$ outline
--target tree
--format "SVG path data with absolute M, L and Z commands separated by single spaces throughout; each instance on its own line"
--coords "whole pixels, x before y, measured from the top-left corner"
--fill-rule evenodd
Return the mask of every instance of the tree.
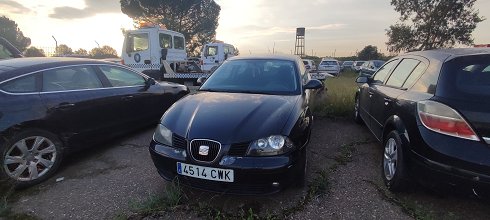
M 120 0 L 122 12 L 126 14 L 130 17 L 136 20 L 154 22 L 158 24 L 162 24 L 167 28 L 181 33 L 185 36 L 188 52 L 190 56 L 195 56 L 199 54 L 199 50 L 204 44 L 214 40 L 215 38 L 219 15 L 221 8 L 214 0 Z
M 452 47 L 456 44 L 472 45 L 473 41 L 472 34 L 478 23 L 484 20 L 473 7 L 476 0 L 391 0 L 391 3 L 400 14 L 400 23 L 390 26 L 387 32 L 389 39 L 387 43 L 389 52 L 394 52 L 420 50 L 426 50 L 438 48 L 445 48 Z
M 73 53 L 73 54 L 78 55 L 84 56 L 88 56 L 88 54 L 87 50 L 80 48 Z
M 41 49 L 31 46 L 32 47 L 27 48 L 24 54 L 27 57 L 44 57 L 46 56 L 44 51 L 45 50 Z
M 371 60 L 382 59 L 383 56 L 384 55 L 378 52 L 378 48 L 375 46 L 369 45 L 365 47 L 358 53 L 358 59 L 361 60 Z
M 99 48 L 100 47 L 93 48 L 90 52 L 90 56 L 93 58 L 97 59 L 112 58 L 117 58 L 118 56 L 116 50 L 110 46 L 104 45 L 103 47 Z
M 73 52 L 71 48 L 64 44 L 60 44 L 56 49 L 56 54 L 60 56 L 65 55 L 69 55 L 73 54 Z
M 15 46 L 18 50 L 23 51 L 31 44 L 31 39 L 27 37 L 25 37 L 18 27 L 18 26 L 15 21 L 11 20 L 5 16 L 1 16 L 0 19 L 0 37 L 2 37 L 6 39 Z

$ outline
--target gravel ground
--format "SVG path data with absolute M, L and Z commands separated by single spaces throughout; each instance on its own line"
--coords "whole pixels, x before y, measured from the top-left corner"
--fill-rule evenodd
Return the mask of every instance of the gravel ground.
M 94 147 L 83 153 L 74 155 L 67 159 L 58 173 L 48 181 L 32 188 L 15 193 L 10 202 L 13 212 L 27 214 L 42 219 L 113 219 L 117 216 L 128 216 L 133 219 L 191 219 L 210 218 L 217 212 L 229 217 L 241 212 L 246 216 L 251 209 L 254 217 L 270 217 L 294 219 L 409 219 L 413 217 L 422 218 L 458 219 L 466 216 L 472 219 L 490 219 L 489 204 L 477 200 L 452 196 L 441 197 L 425 190 L 418 190 L 412 193 L 394 195 L 385 191 L 380 176 L 379 164 L 381 153 L 381 147 L 365 127 L 357 125 L 348 120 L 337 120 L 316 118 L 310 144 L 308 148 L 308 170 L 307 177 L 310 186 L 321 182 L 328 186 L 325 194 L 313 193 L 311 199 L 304 199 L 310 191 L 308 187 L 300 188 L 292 188 L 270 196 L 259 196 L 253 197 L 220 195 L 184 188 L 183 204 L 173 208 L 166 212 L 156 212 L 149 215 L 143 215 L 130 211 L 131 203 L 138 204 L 156 195 L 164 195 L 167 184 L 157 173 L 150 158 L 147 147 L 154 128 L 143 129 L 120 140 Z M 318 179 L 320 171 L 328 173 L 328 178 L 324 180 Z M 64 181 L 56 182 L 59 177 L 64 177 Z M 206 214 L 202 212 L 212 210 Z

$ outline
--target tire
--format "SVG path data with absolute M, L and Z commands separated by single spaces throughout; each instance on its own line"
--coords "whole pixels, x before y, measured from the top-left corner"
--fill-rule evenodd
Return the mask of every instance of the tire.
M 358 124 L 362 124 L 360 125 L 364 124 L 364 122 L 360 115 L 360 101 L 359 96 L 356 96 L 355 100 L 354 111 L 354 121 Z
M 26 129 L 15 134 L 7 138 L 3 146 L 0 147 L 2 155 L 0 159 L 1 168 L 0 169 L 0 177 L 6 180 L 17 188 L 24 188 L 35 185 L 47 179 L 54 174 L 59 167 L 63 156 L 63 143 L 53 134 L 44 130 L 34 129 Z
M 404 150 L 402 150 L 406 147 L 402 145 L 401 139 L 397 131 L 391 131 L 385 139 L 383 149 L 383 157 L 381 166 L 382 176 L 385 184 L 390 191 L 397 192 L 404 192 L 409 190 L 410 184 L 411 182 L 408 175 L 408 169 L 405 158 L 404 154 Z

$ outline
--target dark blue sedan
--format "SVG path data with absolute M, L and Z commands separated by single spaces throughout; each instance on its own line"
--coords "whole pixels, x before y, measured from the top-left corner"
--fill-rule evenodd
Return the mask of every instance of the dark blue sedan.
M 149 124 L 156 124 L 167 108 L 189 92 L 186 87 L 178 84 L 158 83 L 142 74 L 121 65 L 86 59 L 40 58 L 19 58 L 0 61 L 0 150 L 1 154 L 0 161 L 0 177 L 8 180 L 18 187 L 25 187 L 44 181 L 57 170 L 64 155 L 73 150 L 78 150 L 104 139 L 107 139 Z

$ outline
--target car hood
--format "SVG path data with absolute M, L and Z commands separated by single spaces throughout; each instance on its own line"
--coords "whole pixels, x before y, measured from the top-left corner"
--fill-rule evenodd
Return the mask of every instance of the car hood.
M 282 134 L 287 136 L 282 131 L 295 105 L 300 96 L 287 96 L 255 94 L 229 93 L 207 92 L 201 92 L 186 97 L 174 104 L 163 116 L 161 123 L 175 133 L 189 140 L 196 139 L 209 139 L 218 141 L 224 144 L 241 143 L 248 142 L 263 137 L 276 134 Z

